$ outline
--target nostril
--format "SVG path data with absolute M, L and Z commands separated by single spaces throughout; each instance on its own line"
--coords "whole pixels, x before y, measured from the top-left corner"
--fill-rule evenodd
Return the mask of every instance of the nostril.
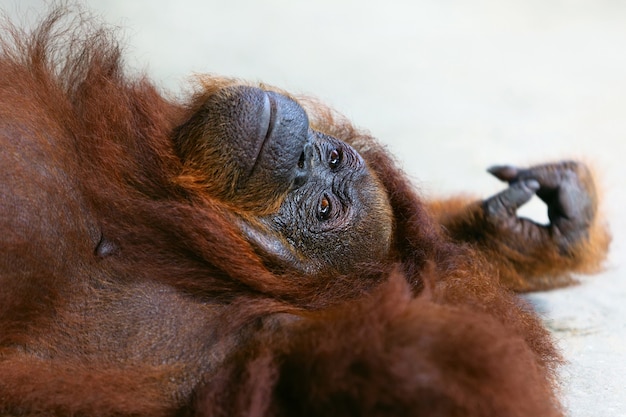
M 297 166 L 295 169 L 295 175 L 293 181 L 293 188 L 299 188 L 307 182 L 310 173 L 311 167 L 311 154 L 312 150 L 310 144 L 306 143 L 301 153 L 297 162 Z
M 309 172 L 306 168 L 305 160 L 302 157 L 302 164 L 299 160 L 298 165 L 293 182 L 293 188 L 298 188 L 305 184 L 308 179 L 309 173 Z
M 300 156 L 297 164 L 298 168 L 303 169 L 305 164 L 305 160 L 306 158 L 304 150 L 303 151 Z

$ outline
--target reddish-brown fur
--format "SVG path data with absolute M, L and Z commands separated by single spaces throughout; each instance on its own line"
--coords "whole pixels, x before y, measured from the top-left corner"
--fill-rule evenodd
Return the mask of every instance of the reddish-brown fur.
M 548 246 L 531 257 L 516 252 L 509 239 L 482 227 L 480 207 L 465 200 L 425 203 L 381 145 L 317 102 L 301 98 L 314 126 L 357 147 L 388 192 L 395 223 L 394 248 L 387 261 L 336 278 L 275 275 L 267 269 L 231 221 L 232 210 L 195 186 L 173 150 L 171 133 L 194 109 L 163 98 L 149 80 L 129 78 L 121 72 L 118 49 L 106 30 L 80 34 L 94 28 L 88 22 L 62 34 L 64 12 L 55 12 L 32 36 L 10 28 L 14 41 L 3 35 L 4 52 L 0 60 L 0 194 L 0 413 L 4 415 L 132 415 L 279 416 L 338 415 L 562 416 L 555 385 L 555 368 L 561 360 L 549 335 L 532 309 L 499 282 L 521 291 L 561 285 L 544 279 L 596 267 L 606 251 L 608 236 L 596 220 L 589 238 L 567 256 Z M 205 79 L 208 88 L 226 81 Z

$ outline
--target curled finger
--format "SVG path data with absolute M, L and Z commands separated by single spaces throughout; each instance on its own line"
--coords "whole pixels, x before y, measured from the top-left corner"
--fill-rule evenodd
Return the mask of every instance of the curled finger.
M 511 183 L 509 187 L 503 191 L 485 200 L 484 205 L 485 212 L 490 216 L 503 217 L 515 216 L 517 209 L 529 201 L 540 187 L 540 185 L 536 180 L 530 179 L 531 180 L 519 181 Z

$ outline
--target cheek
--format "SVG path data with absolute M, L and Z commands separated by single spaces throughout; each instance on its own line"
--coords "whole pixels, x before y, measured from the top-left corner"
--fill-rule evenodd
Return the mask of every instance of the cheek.
M 354 226 L 355 234 L 359 236 L 359 240 L 354 244 L 357 246 L 356 251 L 360 253 L 364 262 L 370 260 L 380 260 L 387 257 L 391 248 L 394 229 L 394 222 L 392 209 L 385 189 L 374 174 L 369 173 L 355 185 L 355 189 L 359 208 L 358 208 Z

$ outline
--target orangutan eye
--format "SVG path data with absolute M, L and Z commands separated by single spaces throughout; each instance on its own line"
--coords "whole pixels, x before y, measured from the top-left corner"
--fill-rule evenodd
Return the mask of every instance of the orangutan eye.
M 342 156 L 342 151 L 339 149 L 332 149 L 329 155 L 328 162 L 328 163 L 331 169 L 334 169 L 338 167 L 341 162 Z
M 324 221 L 329 219 L 332 208 L 332 206 L 330 200 L 326 194 L 324 194 L 320 200 L 319 203 L 317 216 L 320 221 Z

